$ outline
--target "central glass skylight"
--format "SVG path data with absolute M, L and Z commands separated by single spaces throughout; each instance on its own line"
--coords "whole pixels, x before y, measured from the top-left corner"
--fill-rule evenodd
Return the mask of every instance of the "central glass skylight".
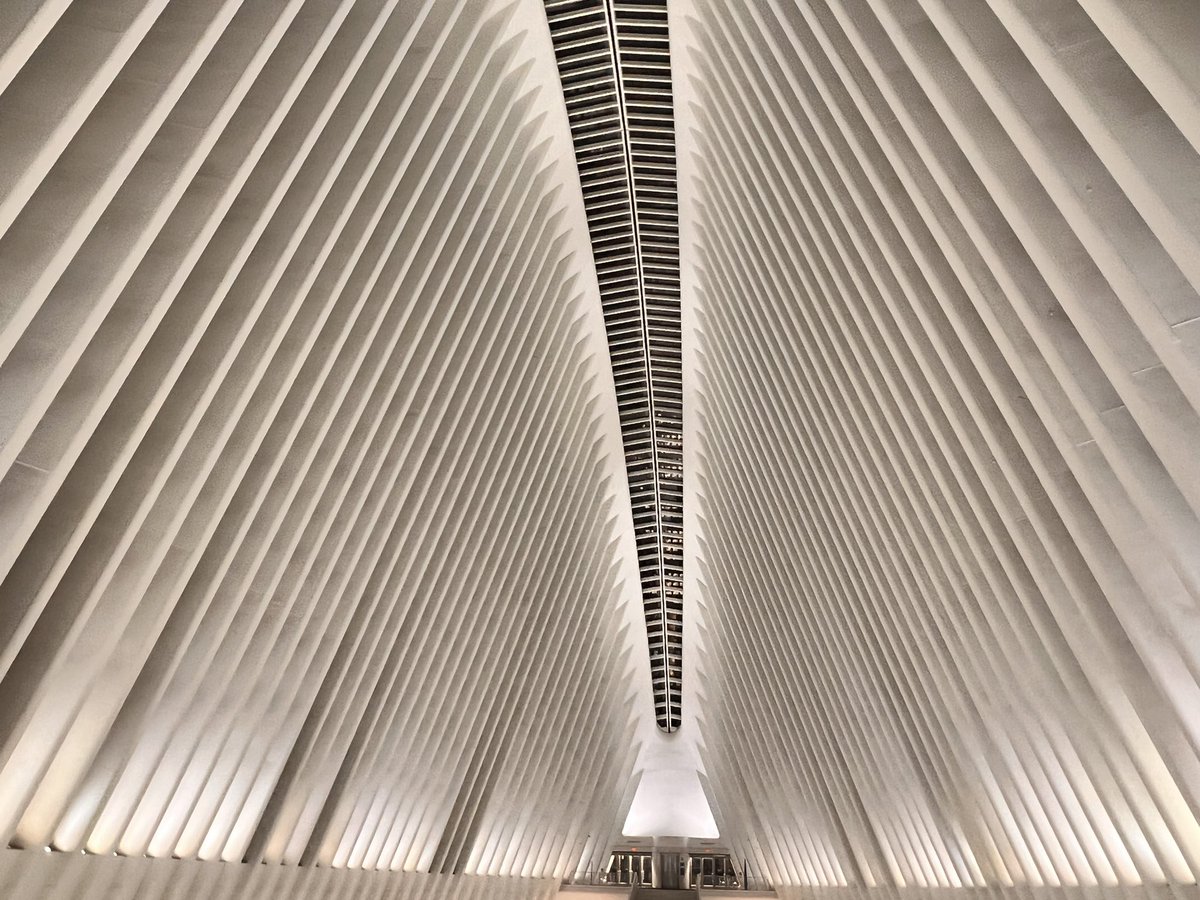
M 666 0 L 546 0 L 545 4 L 570 121 L 591 236 L 618 399 L 637 545 L 657 720 L 660 729 L 671 733 L 679 727 L 681 712 L 682 632 L 682 389 L 678 217 L 674 125 Z

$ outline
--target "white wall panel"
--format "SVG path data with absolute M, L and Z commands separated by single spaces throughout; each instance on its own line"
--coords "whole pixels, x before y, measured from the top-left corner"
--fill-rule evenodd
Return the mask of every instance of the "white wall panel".
M 679 177 L 684 459 L 683 691 L 656 732 L 628 475 L 589 222 L 544 3 L 528 0 L 9 0 L 0 12 L 0 795 L 0 896 L 549 898 L 564 875 L 600 869 L 625 820 L 641 773 L 695 769 L 732 855 L 788 895 L 935 899 L 952 890 L 1031 900 L 1194 898 L 1200 850 L 1200 18 L 1194 0 L 670 0 L 669 70 L 658 2 L 555 3 L 575 89 L 588 89 L 590 44 L 569 44 L 577 16 L 651 32 L 655 104 L 673 97 Z M 586 38 L 637 69 L 597 31 Z
M 1200 302 L 1195 60 L 1200 26 L 1194 3 L 847 0 L 735 4 L 701 0 L 672 6 L 679 102 L 687 280 L 693 349 L 688 434 L 701 443 L 687 477 L 700 542 L 689 563 L 702 617 L 704 758 L 722 833 L 777 885 L 945 886 L 1193 884 L 1200 869 L 1200 701 L 1195 633 L 1198 619 L 1200 360 L 1194 338 Z
M 320 897 L 329 900 L 549 900 L 557 895 L 558 884 L 554 880 L 405 873 L 386 873 L 344 869 L 209 863 L 190 861 L 100 857 L 7 850 L 0 852 L 0 889 L 5 896 L 38 898 L 42 900 L 77 900 L 81 898 L 103 898 L 107 900 L 219 898 L 223 900 L 285 900 L 297 897 Z
M 81 2 L 7 6 L 0 25 L 0 277 L 0 693 L 0 833 L 38 858 L 5 862 L 41 880 L 43 847 L 72 855 L 70 879 L 88 880 L 75 854 L 302 864 L 264 890 L 325 891 L 311 867 L 555 877 L 597 863 L 618 831 L 641 731 L 654 725 L 633 703 L 650 682 L 639 649 L 636 567 L 613 384 L 567 125 L 542 5 L 464 0 L 134 0 Z M 543 896 L 546 885 L 462 894 L 435 881 L 363 882 L 329 881 L 330 896 Z

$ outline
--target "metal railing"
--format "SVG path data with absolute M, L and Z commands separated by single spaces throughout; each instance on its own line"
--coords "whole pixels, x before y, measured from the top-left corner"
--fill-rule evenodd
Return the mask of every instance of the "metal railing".
M 756 890 L 774 890 L 773 886 L 766 878 L 750 873 L 747 864 L 743 863 L 742 871 L 733 875 L 713 876 L 694 875 L 688 889 L 695 888 L 706 890 L 726 890 L 730 892 Z M 576 873 L 563 879 L 563 883 L 568 885 L 631 887 L 648 886 L 648 882 L 643 882 L 638 872 L 629 870 L 595 869 L 588 868 L 581 873 Z

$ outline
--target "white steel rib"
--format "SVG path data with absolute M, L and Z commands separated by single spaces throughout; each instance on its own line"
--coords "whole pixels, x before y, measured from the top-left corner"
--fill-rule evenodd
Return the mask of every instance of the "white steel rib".
M 0 898 L 183 900 L 582 900 L 616 848 L 725 852 L 781 900 L 1200 900 L 1200 8 L 1195 0 L 5 0 L 0 5 L 0 835 Z
M 1093 0 L 826 0 L 819 2 L 697 0 L 673 6 L 679 130 L 681 196 L 686 308 L 694 313 L 688 443 L 703 442 L 688 468 L 694 596 L 702 606 L 703 756 L 722 834 L 788 897 L 811 897 L 814 886 L 863 895 L 1111 891 L 1121 896 L 1195 891 L 1200 864 L 1200 312 L 1199 7 L 1194 3 L 1120 3 Z
M 44 3 L 13 0 L 0 16 L 0 356 L 0 833 L 0 896 L 65 895 L 94 879 L 103 897 L 145 896 L 166 880 L 175 896 L 238 896 L 548 897 L 575 868 L 596 868 L 620 833 L 642 720 L 632 702 L 648 692 L 619 426 L 587 230 L 542 6 L 465 0 L 198 0 Z M 350 868 L 380 871 L 383 878 L 335 877 Z

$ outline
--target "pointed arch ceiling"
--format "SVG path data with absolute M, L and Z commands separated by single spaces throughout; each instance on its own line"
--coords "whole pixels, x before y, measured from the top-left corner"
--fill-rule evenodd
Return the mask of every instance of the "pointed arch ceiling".
M 1197 898 L 1200 835 L 1200 20 L 1192 0 L 120 0 L 6 0 L 0 19 L 0 826 L 0 896 L 546 898 L 604 863 L 641 783 L 702 784 L 726 848 L 785 897 L 911 895 L 977 889 L 1004 896 Z

